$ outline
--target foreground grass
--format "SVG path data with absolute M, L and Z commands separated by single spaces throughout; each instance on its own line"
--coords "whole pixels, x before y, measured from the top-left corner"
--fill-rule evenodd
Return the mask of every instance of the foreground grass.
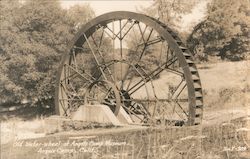
M 80 135 L 81 131 L 76 134 L 71 133 L 71 135 L 61 134 L 60 135 L 56 134 L 48 136 L 44 138 L 15 141 L 1 146 L 2 158 L 7 159 L 31 159 L 60 158 L 64 159 L 69 158 L 77 159 L 100 158 L 110 159 L 112 158 L 127 159 L 138 158 L 161 159 L 165 158 L 169 159 L 193 159 L 198 158 L 203 159 L 214 159 L 218 158 L 235 159 L 235 158 L 244 159 L 249 158 L 249 144 L 247 140 L 247 133 L 250 133 L 246 126 L 248 118 L 239 118 L 227 123 L 223 123 L 211 126 L 201 127 L 202 126 L 188 127 L 160 128 L 151 128 L 135 130 L 121 131 L 114 131 L 119 128 L 115 128 L 110 133 L 104 134 L 101 133 L 97 134 Z M 85 129 L 81 132 L 84 133 Z

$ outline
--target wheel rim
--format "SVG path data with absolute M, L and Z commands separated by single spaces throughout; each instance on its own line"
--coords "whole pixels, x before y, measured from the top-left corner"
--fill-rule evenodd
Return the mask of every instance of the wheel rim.
M 70 116 L 78 107 L 86 102 L 86 93 L 90 85 L 99 81 L 107 81 L 112 84 L 105 85 L 105 90 L 117 90 L 120 95 L 113 95 L 112 97 L 116 102 L 120 100 L 123 108 L 130 116 L 135 123 L 145 123 L 149 124 L 162 123 L 170 125 L 183 125 L 182 123 L 189 125 L 197 125 L 201 123 L 203 104 L 202 89 L 199 75 L 191 54 L 177 35 L 169 28 L 166 25 L 155 19 L 144 15 L 130 12 L 114 12 L 105 14 L 94 19 L 82 27 L 70 44 L 66 53 L 63 58 L 59 68 L 55 100 L 57 114 L 71 117 Z M 115 112 L 116 116 L 120 107 L 118 103 Z M 102 100 L 98 103 L 105 104 Z M 96 86 L 101 90 L 100 86 Z

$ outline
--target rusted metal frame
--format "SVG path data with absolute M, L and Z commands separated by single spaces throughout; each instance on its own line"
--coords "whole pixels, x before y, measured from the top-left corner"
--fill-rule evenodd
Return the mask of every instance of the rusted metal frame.
M 144 35 L 146 31 L 148 26 L 146 24 L 146 26 L 142 32 L 142 30 L 140 25 L 139 22 L 137 24 L 140 32 L 141 34 L 142 39 L 145 45 L 146 43 L 144 37 Z
M 119 20 L 120 32 L 119 36 L 120 34 L 119 42 L 120 40 L 120 59 L 123 59 L 123 51 L 122 48 L 123 50 L 122 46 L 123 48 L 122 41 L 122 25 L 121 27 L 122 23 L 121 25 L 121 20 Z M 123 72 L 122 63 L 120 63 L 120 67 L 121 71 L 120 74 L 121 72 L 121 78 L 123 74 L 122 75 Z
M 99 44 L 98 43 L 98 48 L 100 48 L 102 44 L 102 40 L 104 35 L 104 30 L 102 30 L 102 32 Z
M 78 71 L 80 71 L 77 66 L 78 66 L 77 62 L 76 61 L 77 59 L 76 58 L 75 47 L 74 47 L 72 53 L 73 55 L 73 59 L 75 66 L 75 70 L 74 67 L 70 66 L 72 65 L 64 65 L 66 66 L 72 70 L 78 75 L 83 75 Z M 87 75 L 94 80 L 96 79 L 84 71 L 83 73 Z M 82 62 L 84 62 L 82 58 L 83 57 L 79 55 L 81 58 Z M 71 78 L 71 75 L 70 76 Z
M 67 91 L 67 90 L 61 82 L 61 84 L 63 87 L 66 94 L 68 94 L 69 97 L 69 94 L 72 94 L 70 100 L 71 99 L 75 99 L 73 98 L 76 96 L 71 93 L 71 91 Z M 66 85 L 69 85 L 75 94 L 76 94 L 77 98 L 81 100 L 80 95 L 79 97 L 76 91 L 73 87 L 71 83 L 70 83 Z M 70 108 L 68 107 L 66 111 Z
M 128 68 L 126 73 L 123 79 L 122 80 L 121 90 L 123 88 L 123 84 L 126 78 L 129 73 L 129 71 L 131 66 L 129 66 L 129 68 Z M 148 26 L 146 24 L 145 30 L 144 28 L 143 34 L 141 31 L 141 36 L 142 34 L 140 41 L 144 39 L 143 37 Z M 140 60 L 141 58 L 141 57 L 146 48 L 146 46 L 144 46 L 143 50 L 140 56 Z M 151 31 L 148 37 L 147 41 L 148 41 L 150 37 L 153 30 L 152 28 Z M 137 52 L 140 46 L 138 45 L 137 45 L 135 53 L 136 52 Z M 134 24 L 135 24 L 137 23 L 133 23 L 132 27 L 131 28 L 135 25 Z M 133 81 L 128 82 L 130 83 Z M 129 28 L 128 32 L 130 30 Z M 125 33 L 124 37 L 126 35 Z
M 95 80 L 96 82 L 96 79 L 90 75 L 85 72 L 85 74 L 94 79 L 92 80 L 87 78 L 77 70 L 73 67 L 67 64 L 65 64 L 65 65 L 75 72 L 81 77 L 86 80 L 90 83 L 94 82 Z
M 142 75 L 140 71 L 135 67 L 137 66 L 132 65 L 132 66 L 141 77 L 144 83 L 143 85 L 145 86 L 146 92 L 149 99 L 149 96 L 148 89 L 146 85 L 147 81 L 147 76 L 145 79 L 144 75 Z M 145 110 L 147 109 L 143 107 Z M 148 112 L 147 112 L 148 114 L 150 113 Z M 130 93 L 130 95 L 131 95 L 131 94 Z
M 93 80 L 87 78 L 77 70 L 73 67 L 67 64 L 63 64 L 78 74 L 79 76 L 88 81 L 93 82 Z M 93 78 L 95 77 L 90 76 Z M 85 74 L 87 74 L 86 72 Z
M 152 78 L 158 75 L 160 73 L 165 69 L 163 68 L 159 67 L 156 69 L 158 70 L 156 70 L 149 74 L 148 76 L 150 76 L 151 78 L 147 78 L 147 82 Z M 138 87 L 132 92 L 129 94 L 132 94 L 142 87 L 144 84 L 142 84 Z M 142 82 L 143 81 L 140 81 L 131 88 L 129 88 L 131 89 L 127 91 L 130 91 L 131 90 Z M 151 75 L 156 72 L 156 74 L 155 74 L 152 76 Z M 158 69 L 160 69 L 158 72 L 155 71 L 159 70 Z
M 74 46 L 73 49 L 78 49 L 84 51 L 88 51 L 88 49 L 86 48 L 81 47 L 77 46 Z
M 175 66 L 176 62 L 177 62 L 179 61 L 175 61 L 173 64 L 173 65 L 169 66 L 171 67 L 172 66 L 172 70 L 175 70 Z M 173 53 L 175 52 L 172 52 L 172 56 L 177 56 Z
M 60 81 L 72 80 L 79 76 L 78 72 L 74 71 L 74 73 L 72 73 L 68 76 L 67 76 Z M 85 72 L 83 73 L 86 74 L 90 77 L 95 78 L 91 76 Z M 65 66 L 66 66 L 66 65 L 65 64 Z M 80 73 L 80 72 L 79 71 L 79 73 Z
M 139 105 L 140 109 L 139 108 L 140 112 L 145 113 L 143 114 L 148 116 L 146 117 L 150 116 L 151 116 L 151 115 L 148 110 L 147 110 L 143 104 L 138 103 L 138 107 Z M 143 111 L 141 111 L 142 110 L 143 108 Z M 135 107 L 135 109 L 136 109 L 136 108 Z
M 167 63 L 170 61 L 174 59 L 174 57 L 168 61 L 160 66 L 160 67 L 156 68 L 155 70 L 148 74 L 146 74 L 147 79 L 146 77 L 146 79 L 147 83 L 150 79 L 156 76 L 161 72 L 165 69 L 161 67 L 165 66 L 165 67 L 171 65 L 174 61 L 178 60 L 176 59 L 169 64 Z M 142 80 L 140 81 L 132 87 L 129 89 L 126 90 L 129 91 L 131 90 L 142 82 Z M 153 77 L 150 76 L 155 73 L 158 69 L 161 69 L 160 72 L 159 72 L 154 75 L 153 76 Z M 142 84 L 142 85 L 138 87 L 135 91 L 131 92 L 133 93 L 142 87 L 144 84 Z M 136 68 L 137 67 L 134 67 L 136 70 L 138 72 Z
M 152 78 L 156 76 L 164 70 L 165 69 L 161 67 L 165 66 L 168 65 L 168 66 L 172 64 L 174 61 L 179 60 L 177 58 L 174 60 L 172 59 L 166 62 L 162 65 L 154 70 L 150 73 L 149 72 L 148 77 L 151 77 Z M 127 89 L 128 93 L 130 91 L 142 82 L 142 80 L 140 81 L 128 90 Z M 135 90 L 131 93 L 129 94 L 132 94 L 143 86 L 142 84 L 141 86 L 140 86 Z M 167 63 L 170 61 L 173 60 L 170 64 Z M 149 79 L 147 79 L 147 81 L 148 83 Z M 158 72 L 156 71 L 159 70 Z
M 104 98 L 106 99 L 106 96 L 107 98 L 110 94 L 112 90 L 112 87 L 106 90 L 108 90 L 106 93 Z
M 133 27 L 135 24 L 134 22 L 129 28 L 127 31 L 128 32 L 125 32 L 121 39 L 123 40 L 124 38 L 129 32 Z
M 141 77 L 144 83 L 144 84 L 146 91 L 148 99 L 149 99 L 149 94 L 148 89 L 146 84 L 147 82 L 147 76 L 145 79 L 144 75 L 142 75 L 140 71 L 139 71 L 135 65 L 132 65 L 136 71 Z M 148 115 L 150 114 L 144 106 L 142 106 L 145 111 Z M 145 73 L 145 72 L 144 71 L 144 73 Z M 130 93 L 130 95 L 131 95 L 131 94 Z
M 152 79 L 150 79 L 150 82 L 153 90 L 154 96 L 157 100 L 158 102 L 158 98 L 156 94 L 154 85 Z
M 64 102 L 63 102 L 59 100 L 59 101 L 61 104 L 62 108 L 64 112 L 64 115 L 67 110 L 68 108 L 69 107 L 65 108 L 66 107 Z M 60 89 L 61 92 L 64 90 Z M 68 99 L 68 94 L 67 97 Z M 63 89 L 65 89 L 64 87 Z
M 94 89 L 95 92 L 95 90 L 98 91 L 102 91 L 102 90 L 98 88 L 101 88 L 101 86 L 96 84 L 90 89 Z M 103 96 L 99 96 L 99 93 L 97 93 L 98 96 L 96 100 L 95 98 L 95 100 L 99 101 L 98 98 L 98 97 L 102 97 L 100 99 L 101 104 L 105 99 L 105 95 Z M 106 87 L 104 88 L 107 90 L 108 90 Z M 106 91 L 103 93 L 108 93 Z M 93 96 L 93 101 L 94 99 L 94 98 Z
M 125 74 L 121 81 L 121 85 L 120 89 L 122 90 L 124 85 L 124 81 L 125 81 L 129 73 L 129 70 L 131 66 L 129 65 Z M 128 82 L 131 83 L 133 81 Z
M 112 40 L 115 40 L 115 38 L 121 39 L 120 38 L 118 35 L 120 34 L 115 34 L 107 25 L 106 27 L 113 35 L 113 37 L 108 33 L 105 31 L 106 33 L 112 37 Z
M 121 40 L 125 37 L 120 36 L 120 37 L 117 35 L 121 34 L 122 31 L 128 23 L 130 21 L 126 20 L 128 21 L 122 26 L 124 27 L 120 27 L 120 31 L 116 34 L 115 35 L 114 31 L 107 26 L 104 27 L 107 28 L 114 36 L 113 38 L 110 34 L 109 34 L 106 32 L 109 36 L 110 35 L 110 37 L 112 37 L 112 39 L 115 38 L 113 39 L 118 38 L 120 40 Z M 121 20 L 121 19 L 120 18 L 120 20 Z
M 152 34 L 153 30 L 153 27 L 150 31 L 148 38 L 146 39 L 146 43 L 144 40 L 144 46 L 139 58 L 139 62 L 140 61 L 148 45 L 149 46 L 148 44 L 147 44 Z
M 176 103 L 177 103 L 178 106 L 183 110 L 186 115 L 188 114 L 185 112 L 185 111 L 178 102 L 177 100 L 179 96 L 182 92 L 186 86 L 186 82 L 185 85 L 184 85 L 176 96 L 175 99 L 171 100 L 174 101 Z M 179 83 L 177 87 L 170 98 L 172 99 L 176 93 L 177 91 L 177 89 L 178 91 L 181 85 L 185 80 L 183 78 L 180 83 Z
M 157 106 L 160 108 L 161 112 L 157 111 L 159 116 L 162 117 L 160 116 L 164 115 L 167 109 L 167 107 L 166 109 L 164 105 L 166 104 L 162 103 L 161 104 Z
M 134 113 L 131 111 L 129 111 L 127 107 L 123 105 L 122 107 L 127 110 L 127 112 L 133 122 L 135 122 L 133 118 L 132 117 L 131 113 Z
M 114 63 L 121 62 L 121 63 L 124 62 L 126 63 L 127 61 L 125 60 L 113 60 L 109 61 L 109 63 L 103 64 L 104 68 L 105 71 L 105 67 L 106 68 L 114 64 Z M 129 63 L 127 63 L 127 64 L 128 64 Z
M 102 31 L 103 29 L 104 33 L 107 33 L 105 34 L 109 36 L 107 37 L 110 37 L 112 40 L 113 38 L 105 29 L 105 27 L 102 27 Z
M 167 50 L 166 58 L 167 62 L 169 59 L 169 54 L 171 50 L 170 51 L 169 44 Z
M 61 83 L 62 87 L 64 91 L 68 98 L 69 96 L 71 100 L 72 98 L 73 100 L 73 97 L 72 92 L 69 91 L 63 83 Z
M 85 97 L 86 101 L 85 99 L 85 103 L 86 105 L 88 95 L 93 87 L 94 86 L 99 83 L 105 83 L 109 85 L 111 90 L 113 90 L 114 96 L 115 96 L 116 104 L 116 108 L 114 114 L 117 115 L 118 115 L 121 105 L 121 98 L 119 92 L 114 84 L 107 80 L 102 80 L 104 81 L 95 81 L 88 87 L 88 91 L 86 92 Z M 105 97 L 104 98 L 105 100 Z
M 174 69 L 174 67 L 173 65 L 173 69 L 172 69 L 168 67 L 164 68 L 167 70 L 178 75 L 183 76 L 184 76 L 184 73 L 178 71 Z M 172 50 L 171 51 L 168 45 L 167 56 L 167 61 L 169 58 L 169 54 L 171 54 L 170 58 L 171 57 L 175 57 L 176 56 Z
M 143 45 L 144 46 L 148 44 L 148 42 L 151 42 L 152 40 L 149 41 L 150 38 L 154 30 L 155 29 L 151 28 L 149 34 L 147 38 L 144 42 L 138 44 L 138 46 L 142 46 Z
M 68 116 L 67 110 L 70 108 L 66 108 L 62 105 L 65 105 L 63 101 L 61 100 L 59 100 L 59 104 L 60 102 L 63 110 L 63 117 L 64 115 Z
M 144 35 L 148 26 L 146 24 L 146 26 L 143 32 L 141 32 L 141 37 L 140 42 L 141 40 L 146 41 L 144 39 Z M 141 59 L 145 50 L 146 50 L 146 46 L 147 48 L 146 44 L 145 44 L 143 49 L 141 53 L 138 62 L 137 60 L 137 64 Z M 128 73 L 131 67 L 131 64 L 128 68 L 126 73 L 123 79 L 121 80 L 124 81 L 127 77 Z M 147 42 L 149 40 L 151 35 L 153 31 L 153 28 L 152 28 L 149 35 L 147 39 Z M 137 45 L 135 53 L 136 52 L 137 52 L 140 46 L 138 45 Z M 128 82 L 131 83 L 131 82 L 132 81 Z M 139 27 L 139 22 L 138 25 Z
M 152 82 L 152 78 L 151 77 L 147 75 L 146 71 L 138 64 L 135 66 L 134 66 L 136 71 L 141 75 L 142 77 L 143 76 L 143 78 L 141 79 L 145 80 L 149 79 L 151 82 L 152 88 L 154 89 L 153 83 Z M 148 98 L 149 100 L 149 95 L 147 85 L 146 86 L 147 80 L 146 83 L 144 83 L 146 90 L 147 96 L 148 94 Z M 155 92 L 155 90 L 153 90 L 155 96 L 157 99 Z M 140 73 L 141 70 L 143 74 L 143 75 L 141 73 L 141 71 Z M 141 69 L 140 70 L 140 71 L 138 69 L 137 68 Z M 149 108 L 149 104 L 148 102 L 148 106 Z
M 106 63 L 104 58 L 101 52 L 100 47 L 99 48 L 93 36 L 91 34 L 92 41 L 93 39 L 94 44 L 97 48 L 97 51 L 100 56 L 101 56 L 102 60 L 103 63 Z M 113 81 L 114 81 L 114 78 L 109 68 L 107 67 L 106 66 L 108 73 Z M 105 68 L 103 71 L 104 73 Z M 105 65 L 106 64 L 104 64 L 104 65 Z
M 73 59 L 76 70 L 78 70 L 78 67 L 76 59 L 75 49 L 72 50 Z
M 173 101 L 176 103 L 177 103 L 177 104 L 185 114 L 188 118 L 188 114 L 182 107 L 178 102 L 177 100 L 178 96 L 179 96 L 186 86 L 186 83 L 182 88 L 180 92 L 178 94 Z
M 113 34 L 113 36 L 112 41 L 113 41 L 112 45 L 113 55 L 113 59 L 115 59 L 115 40 L 116 36 L 119 36 L 114 34 L 113 32 L 116 32 L 115 31 L 115 20 L 112 20 L 112 25 L 113 33 L 112 31 Z M 113 65 L 113 71 L 114 69 L 113 73 L 114 75 L 114 79 L 113 83 L 115 83 L 116 85 L 117 79 L 117 75 L 115 69 L 115 65 Z
M 71 82 L 68 84 L 76 95 L 78 99 L 81 99 L 77 92 L 73 86 Z
M 143 119 L 131 110 L 125 106 L 122 108 L 124 108 L 131 113 L 128 114 L 132 113 L 130 114 L 132 114 L 136 117 L 141 120 L 142 123 Z
M 169 50 L 169 55 L 168 53 L 169 57 L 170 58 L 171 58 L 177 55 L 174 54 L 174 50 L 173 52 L 170 48 Z M 171 66 L 172 66 L 172 65 L 171 64 Z M 173 68 L 174 70 L 174 67 Z
M 145 117 L 143 118 L 148 118 L 150 115 L 144 107 L 143 105 L 142 107 L 140 103 L 135 103 L 135 102 L 131 105 L 129 106 L 131 106 L 130 109 L 127 109 L 134 113 L 135 116 L 136 114 L 137 119 L 138 117 L 135 112 L 136 111 L 140 113 L 140 115 L 143 115 Z M 135 107 L 136 105 L 139 106 L 139 109 L 138 109 Z M 139 118 L 142 122 L 144 119 Z
M 126 90 L 128 90 L 131 84 L 134 77 L 135 76 L 132 76 L 127 86 Z
M 98 61 L 93 49 L 91 46 L 89 41 L 88 40 L 87 35 L 86 37 L 85 32 L 83 35 L 88 45 L 91 50 L 92 54 L 94 57 L 96 63 L 102 74 L 104 79 L 107 80 L 106 76 L 105 76 L 104 72 L 101 68 L 100 66 L 99 68 L 100 64 Z
M 162 63 L 162 59 L 161 61 L 163 54 L 162 56 L 163 52 L 163 50 L 164 44 L 163 46 L 163 42 L 162 40 L 160 51 L 160 56 L 159 59 L 161 65 Z
M 120 90 L 121 89 L 122 90 L 124 86 L 124 83 L 125 79 L 123 78 L 121 82 Z M 128 70 L 124 76 L 124 77 L 128 77 L 126 76 L 130 73 L 129 72 Z M 132 81 L 131 80 L 131 82 L 132 82 Z
M 61 84 L 62 87 L 61 88 L 62 88 L 67 96 L 67 97 L 70 97 L 70 99 L 73 99 L 73 96 L 72 96 L 70 91 L 67 91 L 67 88 L 62 83 Z M 63 107 L 64 114 L 68 115 L 67 112 L 69 110 L 70 106 L 67 107 L 66 109 L 64 106 L 62 106 Z M 62 105 L 62 101 L 59 100 L 59 102 L 61 102 Z M 63 102 L 63 105 L 65 105 L 65 103 Z M 62 90 L 61 90 L 62 91 Z M 69 104 L 68 105 L 69 105 Z
M 160 110 L 164 110 L 158 114 L 161 115 L 159 116 L 165 115 L 166 111 L 167 113 L 167 108 L 163 105 L 166 105 L 164 103 L 160 106 L 158 106 L 162 109 Z M 185 118 L 183 118 L 183 116 L 182 116 L 177 112 L 175 111 L 176 114 L 181 118 L 182 118 L 183 121 Z
M 150 80 L 150 78 L 148 78 L 144 80 L 141 80 L 138 82 L 132 87 L 128 90 L 127 89 L 128 92 L 135 88 L 136 88 L 134 91 L 130 92 L 130 95 L 134 93 L 138 90 Z M 159 71 L 153 76 L 151 77 L 155 77 L 156 76 L 164 70 L 165 69 L 159 68 L 161 70 Z M 142 85 L 140 85 L 141 86 L 137 87 L 140 83 Z M 143 83 L 142 84 L 141 83 L 142 81 Z
M 155 102 L 154 101 L 154 106 L 152 116 L 155 116 L 157 108 L 159 104 L 158 105 L 159 101 L 157 97 L 156 99 L 158 100 Z M 153 104 L 152 103 L 152 105 L 153 105 Z
M 141 34 L 141 38 L 140 38 L 139 42 L 143 41 L 145 45 L 144 35 L 146 31 L 148 26 L 146 24 L 146 26 L 142 32 L 140 25 L 138 24 L 140 23 L 137 23 Z M 138 44 L 135 51 L 136 52 L 137 52 L 140 46 Z M 136 35 L 135 34 L 135 36 L 136 36 Z
M 124 36 L 121 35 L 122 33 L 122 31 L 129 22 L 129 20 L 127 20 L 127 22 L 122 26 L 124 27 L 121 27 L 121 23 L 120 24 L 120 31 L 121 32 L 117 33 L 117 37 L 120 33 L 120 37 L 119 40 L 123 40 L 123 39 L 127 34 L 130 30 L 132 28 L 130 27 L 126 33 L 125 32 Z M 121 21 L 121 20 L 120 18 L 120 23 Z M 133 25 L 132 24 L 132 26 L 133 26 Z
M 82 65 L 81 66 L 82 70 L 80 71 L 85 72 L 85 64 L 84 66 L 85 60 L 83 59 L 83 55 L 85 54 L 81 53 L 79 54 L 78 54 L 80 61 L 81 59 Z
M 172 94 L 172 96 L 170 97 L 171 99 L 175 96 L 174 95 L 180 87 L 183 82 L 185 81 L 183 77 L 182 79 L 179 84 L 178 84 L 176 88 Z
M 178 102 L 174 102 L 180 107 L 178 108 L 182 108 L 181 109 L 186 116 L 188 117 L 189 115 L 188 114 L 181 106 Z
M 120 33 L 120 40 L 122 40 L 122 35 L 121 37 L 122 31 L 129 22 L 129 20 L 127 20 L 127 21 L 121 28 L 121 18 L 120 21 L 120 32 L 116 34 L 119 35 Z
M 146 44 L 148 46 L 158 43 L 162 41 L 162 38 L 160 36 L 159 38 L 148 41 Z M 142 45 L 141 43 L 140 45 Z
M 184 73 L 181 72 L 170 68 L 166 68 L 164 69 L 172 73 L 173 73 L 182 77 L 184 77 Z
M 175 98 L 176 100 L 185 88 L 187 86 L 186 82 L 185 84 L 181 89 Z M 177 90 L 176 89 L 176 91 L 177 91 Z
M 93 84 L 92 82 L 90 86 L 89 84 L 89 88 L 88 86 L 87 90 L 85 94 L 85 99 L 90 98 L 88 95 L 89 95 L 89 94 L 93 88 L 93 87 L 100 88 L 102 87 L 97 85 L 97 84 L 102 81 L 94 81 Z M 101 88 L 100 91 L 101 89 L 103 93 L 107 93 L 107 91 L 102 90 Z M 93 101 L 94 99 L 95 101 L 97 100 L 91 97 Z M 105 87 L 106 90 L 110 90 L 108 89 Z M 86 100 L 85 103 L 86 105 Z
M 64 79 L 66 80 L 60 81 L 59 80 L 59 84 L 60 86 L 58 92 L 61 92 L 62 95 L 62 93 L 67 97 L 65 98 L 69 98 L 69 94 L 67 94 L 66 89 L 64 86 L 64 82 L 66 85 L 68 82 L 68 80 Z M 58 102 L 59 102 L 64 112 L 63 114 L 64 116 L 66 112 L 68 107 L 69 107 L 69 105 L 66 109 L 66 105 L 65 102 L 63 102 L 59 100 Z M 63 65 L 62 69 L 63 71 L 64 77 L 67 76 L 67 71 L 65 66 Z M 60 108 L 59 107 L 57 111 L 60 112 Z M 64 92 L 63 90 L 64 88 Z
M 62 81 L 60 82 L 65 81 L 66 83 L 66 80 L 72 78 L 70 77 L 74 77 L 73 80 L 75 77 L 73 76 L 77 75 L 79 74 L 75 72 L 75 73 L 65 77 L 59 81 Z M 78 76 L 76 76 L 76 77 L 77 77 Z
M 111 62 L 110 60 L 108 64 L 103 64 L 99 67 L 103 67 L 103 71 L 104 70 L 113 64 L 119 62 L 126 62 L 123 60 L 111 60 Z M 100 79 L 101 75 L 96 79 L 95 78 L 96 81 Z M 96 73 L 96 72 L 95 71 L 95 73 Z
M 96 81 L 94 80 L 98 80 L 96 78 L 89 74 L 84 70 L 82 70 L 84 74 L 85 74 L 93 80 Z M 80 58 L 81 56 L 81 61 L 84 63 L 83 57 L 81 55 Z M 80 72 L 79 71 L 79 73 L 80 73 Z M 96 73 L 96 72 L 95 71 L 95 73 Z
M 141 77 L 143 81 L 145 81 L 147 77 L 145 75 L 141 74 L 141 73 L 137 68 L 135 65 L 131 65 L 134 69 Z

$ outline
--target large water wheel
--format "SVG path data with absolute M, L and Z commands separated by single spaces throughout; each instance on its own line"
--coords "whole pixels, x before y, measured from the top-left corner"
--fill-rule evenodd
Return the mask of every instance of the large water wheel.
M 129 115 L 134 123 L 153 124 L 163 123 L 170 125 L 197 125 L 201 123 L 203 105 L 202 88 L 198 72 L 193 59 L 193 56 L 175 32 L 158 20 L 145 15 L 131 12 L 118 11 L 105 14 L 98 17 L 92 20 L 82 27 L 69 45 L 68 49 L 63 57 L 59 70 L 55 101 L 57 113 L 64 116 L 71 117 L 72 113 L 80 106 L 86 104 L 94 104 L 98 103 L 106 105 L 117 115 L 122 107 Z

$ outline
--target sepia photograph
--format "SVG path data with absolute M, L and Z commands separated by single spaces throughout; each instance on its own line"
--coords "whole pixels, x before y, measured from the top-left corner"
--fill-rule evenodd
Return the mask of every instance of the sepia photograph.
M 250 159 L 250 0 L 64 0 L 0 0 L 0 159 Z

